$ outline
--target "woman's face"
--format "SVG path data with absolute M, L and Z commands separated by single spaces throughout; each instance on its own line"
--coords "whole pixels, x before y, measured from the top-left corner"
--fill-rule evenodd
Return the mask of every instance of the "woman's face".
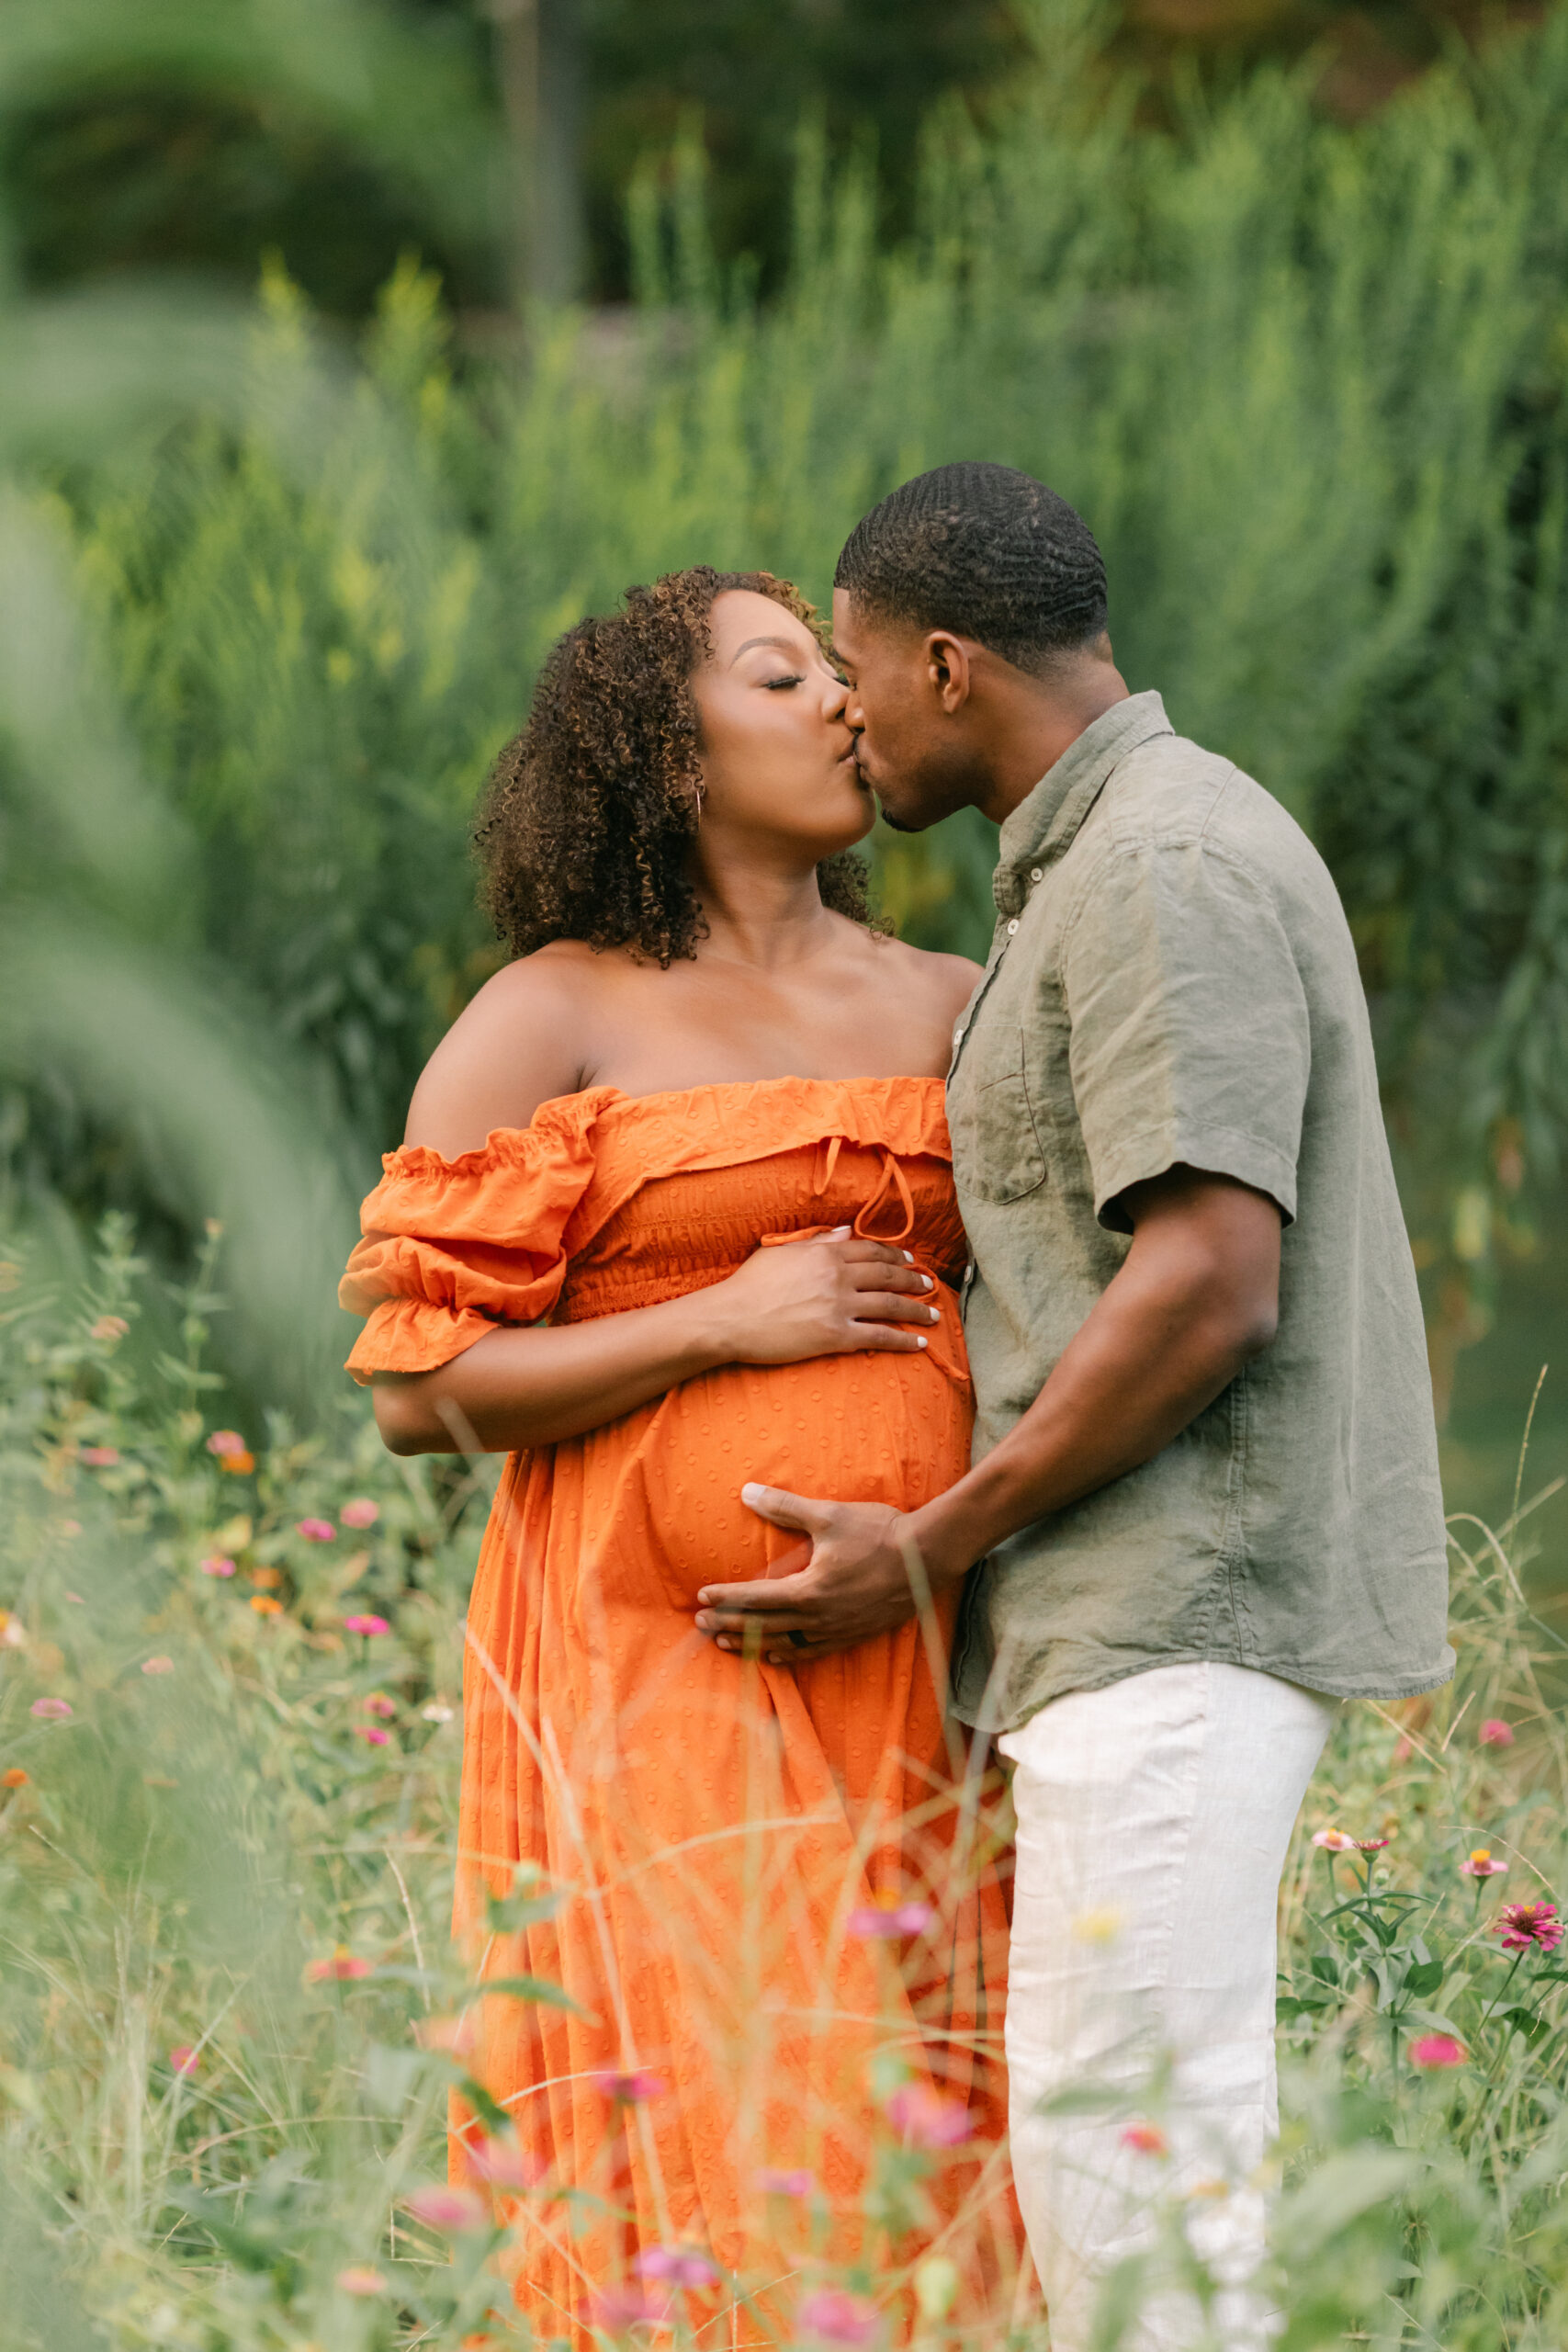
M 874 804 L 854 764 L 854 738 L 844 718 L 847 691 L 808 628 L 787 609 L 755 591 L 729 590 L 716 597 L 710 613 L 711 658 L 692 679 L 699 719 L 704 830 L 771 841 L 812 863 L 861 841 L 874 822 Z

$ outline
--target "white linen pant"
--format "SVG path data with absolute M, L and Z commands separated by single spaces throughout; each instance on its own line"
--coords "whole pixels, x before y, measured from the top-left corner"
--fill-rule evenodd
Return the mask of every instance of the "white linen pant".
M 1338 1703 L 1256 1670 L 1202 1661 L 1160 1668 L 1055 1701 L 998 1745 L 1013 1764 L 1018 1837 L 1006 2031 L 1013 2167 L 1022 2214 L 1050 2312 L 1052 2352 L 1085 2352 L 1100 2280 L 1113 2265 L 1156 2244 L 1157 2202 L 1182 2199 L 1189 2240 L 1224 2287 L 1213 2316 L 1227 2347 L 1263 2343 L 1269 2314 L 1245 2286 L 1264 2255 L 1264 2199 L 1255 2177 L 1278 2127 L 1274 2045 L 1277 1892 L 1292 1828 Z M 1192 2295 L 1168 2284 L 1154 2292 L 1126 2343 L 1142 2352 L 1179 2352 L 1203 2332 Z M 1041 2113 L 1041 2101 L 1089 2084 L 1121 2095 L 1110 2110 Z M 1169 2155 L 1143 2152 L 1123 2137 L 1152 2100 Z

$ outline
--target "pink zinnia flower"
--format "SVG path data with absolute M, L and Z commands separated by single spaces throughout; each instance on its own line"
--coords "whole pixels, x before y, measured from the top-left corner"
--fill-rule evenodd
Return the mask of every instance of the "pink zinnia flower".
M 1461 1873 L 1477 1879 L 1481 1879 L 1506 1872 L 1507 1863 L 1494 1859 L 1489 1849 L 1478 1849 L 1472 1850 L 1465 1860 L 1459 1865 Z
M 585 2311 L 590 2324 L 614 2334 L 622 2334 L 639 2324 L 660 2324 L 670 2316 L 668 2301 L 651 2296 L 644 2289 L 632 2285 L 615 2285 L 596 2290 Z
M 369 1976 L 373 1972 L 373 1964 L 369 1960 L 351 1954 L 345 1947 L 339 1946 L 331 1957 L 311 1961 L 304 1972 L 307 1982 L 341 1981 L 355 1981 Z
M 380 1725 L 355 1725 L 355 1735 L 367 1744 L 376 1747 L 382 1747 L 389 1744 L 390 1735 Z
M 338 2273 L 334 2282 L 339 2290 L 355 2296 L 370 2297 L 384 2293 L 387 2283 L 381 2273 L 368 2266 L 349 2266 Z
M 813 2172 L 804 2168 L 788 2169 L 764 2168 L 756 2175 L 756 2186 L 762 2193 L 801 2199 L 810 2196 L 816 2185 Z
M 661 2076 L 645 2070 L 599 2072 L 592 2078 L 600 2089 L 612 2099 L 624 2104 L 657 2098 L 664 2095 L 668 2086 Z
M 202 1573 L 213 1578 L 231 1578 L 236 1573 L 236 1563 L 231 1558 L 219 1555 L 212 1555 L 203 1559 L 199 1565 Z
M 1381 1851 L 1388 1846 L 1391 1841 L 1389 1835 L 1379 1838 L 1356 1838 L 1352 1842 L 1357 1851 L 1366 1853 Z
M 1466 2053 L 1461 2044 L 1451 2036 L 1440 2032 L 1420 2037 L 1412 2041 L 1409 2048 L 1410 2058 L 1416 2066 L 1427 2070 L 1435 2070 L 1456 2066 L 1464 2063 Z
M 468 2159 L 473 2170 L 493 2188 L 519 2192 L 535 2188 L 544 2177 L 547 2167 L 536 2155 L 508 2142 L 494 2138 L 482 2138 L 467 2149 Z
M 1122 2144 L 1141 2154 L 1163 2157 L 1168 2152 L 1165 2133 L 1153 2122 L 1142 2121 L 1127 2125 L 1120 2135 Z
M 105 1468 L 116 1466 L 119 1464 L 121 1457 L 118 1449 L 110 1446 L 92 1446 L 80 1448 L 78 1458 L 84 1465 L 94 1468 Z
M 317 1543 L 331 1543 L 336 1541 L 336 1530 L 331 1522 L 321 1518 L 308 1517 L 296 1523 L 296 1532 L 308 1541 Z
M 371 1498 L 360 1498 L 349 1500 L 343 1505 L 339 1513 L 340 1523 L 345 1527 L 355 1530 L 366 1529 L 375 1524 L 380 1516 L 378 1504 Z
M 805 2298 L 799 2307 L 798 2316 L 802 2331 L 824 2342 L 859 2346 L 870 2344 L 879 2332 L 880 2316 L 875 2306 L 864 2299 L 836 2288 L 821 2288 Z
M 398 1710 L 397 1702 L 384 1692 L 376 1692 L 367 1696 L 362 1703 L 366 1712 L 384 1720 L 389 1720 L 396 1716 Z
M 1357 1843 L 1352 1838 L 1337 1828 L 1327 1827 L 1314 1833 L 1311 1842 L 1316 1848 L 1332 1852 L 1340 1852 L 1352 1850 Z
M 140 1670 L 145 1675 L 157 1676 L 174 1672 L 174 1661 L 166 1656 L 155 1655 L 143 1662 Z
M 1501 1719 L 1485 1719 L 1479 1727 L 1477 1736 L 1479 1743 L 1485 1746 L 1500 1747 L 1511 1747 L 1515 1742 L 1515 1733 L 1508 1723 Z
M 931 1905 L 917 1898 L 878 1897 L 868 1905 L 858 1906 L 850 1913 L 846 1928 L 852 1936 L 868 1939 L 905 1938 L 920 1934 L 931 1924 L 935 1915 Z
M 642 2278 L 660 2281 L 682 2289 L 698 2289 L 715 2284 L 719 2275 L 716 2266 L 705 2254 L 692 2248 L 657 2246 L 644 2250 L 637 2258 L 635 2267 Z
M 389 1620 L 373 1613 L 347 1616 L 344 1622 L 347 1631 L 368 1637 L 382 1634 L 389 1630 Z
M 964 2102 L 940 2095 L 927 2084 L 916 2082 L 898 2088 L 886 2101 L 886 2111 L 893 2127 L 921 2146 L 931 2149 L 956 2146 L 973 2135 L 974 2122 Z
M 486 2227 L 491 2217 L 483 2200 L 472 2190 L 457 2186 L 434 2184 L 412 2191 L 404 2201 L 410 2213 L 427 2226 L 450 2235 Z
M 236 1456 L 247 1453 L 246 1443 L 241 1433 L 231 1430 L 216 1430 L 209 1434 L 206 1442 L 206 1449 L 216 1457 Z
M 1504 1905 L 1494 1924 L 1501 1934 L 1503 1950 L 1522 1951 L 1534 1946 L 1548 1953 L 1555 1951 L 1565 1934 L 1564 1923 L 1559 1917 L 1555 1904 L 1539 1901 Z
M 36 1718 L 50 1720 L 64 1720 L 72 1717 L 73 1711 L 69 1702 L 58 1697 L 41 1697 L 32 1702 L 29 1712 Z
M 198 2060 L 193 2045 L 175 2045 L 168 2052 L 168 2062 L 172 2070 L 177 2075 L 184 2076 L 194 2074 L 197 2070 Z

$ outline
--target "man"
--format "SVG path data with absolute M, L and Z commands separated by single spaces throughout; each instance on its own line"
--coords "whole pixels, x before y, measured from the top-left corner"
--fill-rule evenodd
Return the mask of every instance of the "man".
M 1085 2346 L 1098 2279 L 1147 2240 L 1148 2157 L 1123 2142 L 1128 2112 L 1045 2111 L 1050 2094 L 1088 2076 L 1135 2100 L 1152 2062 L 1170 2058 L 1170 2176 L 1179 2189 L 1222 2176 L 1239 2187 L 1194 2207 L 1218 2275 L 1240 2288 L 1261 2256 L 1262 2211 L 1253 2178 L 1274 2130 L 1275 1900 L 1290 1832 L 1338 1698 L 1399 1698 L 1447 1680 L 1445 1543 L 1419 1305 L 1381 1118 L 1370 1029 L 1348 931 L 1328 873 L 1303 832 L 1258 784 L 1172 731 L 1156 693 L 1130 694 L 1112 662 L 1100 551 L 1074 510 L 1027 475 L 970 463 L 909 481 L 862 522 L 841 553 L 833 609 L 862 765 L 892 826 L 918 831 L 968 805 L 1001 825 L 997 931 L 986 973 L 956 1030 L 948 1091 L 957 1188 L 974 1257 L 962 1306 L 978 1407 L 972 1471 L 919 1512 L 747 1488 L 753 1509 L 812 1539 L 809 1564 L 793 1577 L 704 1592 L 701 1628 L 733 1647 L 750 1625 L 782 1664 L 850 1645 L 910 1613 L 910 1548 L 935 1589 L 974 1575 L 953 1670 L 957 1713 L 999 1738 L 1015 1769 L 1017 1880 L 1007 2034 L 1017 2181 L 1059 2352 Z M 1194 2310 L 1172 2294 L 1145 2312 L 1145 2345 L 1190 2342 Z M 1260 2315 L 1238 2291 L 1223 2324 L 1229 2341 L 1251 2340 Z

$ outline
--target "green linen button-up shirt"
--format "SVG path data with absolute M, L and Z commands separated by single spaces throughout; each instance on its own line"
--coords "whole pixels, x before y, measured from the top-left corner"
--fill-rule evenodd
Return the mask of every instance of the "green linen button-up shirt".
M 1335 1695 L 1396 1698 L 1448 1679 L 1446 1548 L 1429 1382 L 1415 1275 L 1382 1120 L 1369 1021 L 1347 922 L 1325 864 L 1281 805 L 1232 764 L 1174 735 L 1156 693 L 1118 702 L 1077 739 L 1003 826 L 994 889 L 999 920 L 986 972 L 957 1028 L 947 1093 L 956 1187 L 973 1255 L 963 1313 L 976 1395 L 976 1459 L 990 1450 L 1027 1409 L 1125 1258 L 1131 1227 L 1119 1196 L 1179 1163 L 1232 1177 L 1271 1196 L 1284 1220 L 1278 1335 L 1209 1408 L 1151 1461 L 1002 1544 L 971 1577 L 954 1669 L 956 1712 L 991 1729 L 1015 1728 L 1053 1698 L 1170 1663 L 1217 1658 Z

